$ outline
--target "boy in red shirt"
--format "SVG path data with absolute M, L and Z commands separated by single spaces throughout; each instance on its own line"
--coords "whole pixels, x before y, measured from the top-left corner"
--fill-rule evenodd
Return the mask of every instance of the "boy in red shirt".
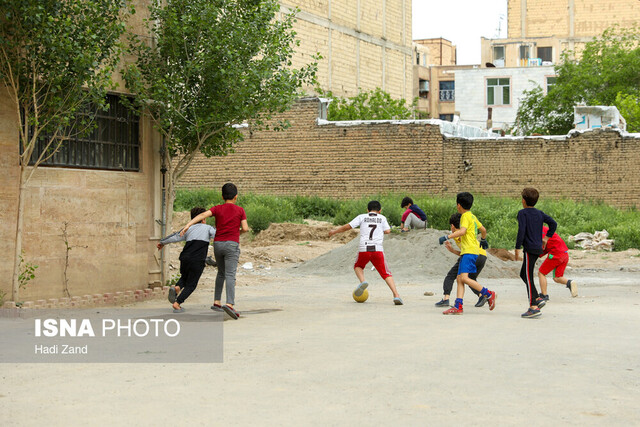
M 215 216 L 216 224 L 216 234 L 214 240 L 214 253 L 218 268 L 215 285 L 214 304 L 210 307 L 215 311 L 224 311 L 234 319 L 238 319 L 240 315 L 234 308 L 236 272 L 240 253 L 239 242 L 240 234 L 249 231 L 245 210 L 241 207 L 236 205 L 238 189 L 233 183 L 225 183 L 222 188 L 223 204 L 215 206 L 192 219 L 182 230 L 181 236 L 193 225 L 211 216 Z M 222 290 L 226 283 L 226 305 L 221 307 L 221 300 Z
M 560 236 L 555 232 L 552 237 L 548 240 L 544 250 L 543 255 L 548 254 L 548 256 L 543 262 L 539 268 L 538 274 L 541 292 L 539 297 L 549 302 L 549 296 L 547 292 L 547 280 L 546 275 L 552 271 L 554 272 L 553 279 L 556 283 L 564 284 L 571 292 L 572 297 L 577 297 L 578 293 L 576 283 L 563 277 L 569 259 L 568 252 L 568 248 Z M 546 236 L 549 227 L 543 226 L 542 235 Z

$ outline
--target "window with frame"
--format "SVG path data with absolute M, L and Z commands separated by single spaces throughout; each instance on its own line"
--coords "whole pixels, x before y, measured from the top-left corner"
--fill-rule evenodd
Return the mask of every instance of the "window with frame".
M 439 117 L 439 119 L 444 121 L 453 122 L 454 115 L 452 114 L 440 114 Z
M 120 95 L 108 94 L 107 99 L 108 110 L 95 109 L 84 113 L 94 115 L 94 127 L 88 134 L 72 136 L 62 143 L 58 151 L 42 162 L 40 166 L 48 166 L 129 171 L 139 171 L 140 165 L 139 117 L 122 103 Z M 38 139 L 31 158 L 30 164 L 34 164 L 44 150 L 51 135 L 42 135 Z
M 553 76 L 549 76 L 551 77 L 546 77 L 546 93 L 550 93 L 549 92 L 556 83 L 557 77 Z
M 540 58 L 542 62 L 553 62 L 552 49 L 552 47 L 538 47 L 537 50 L 537 54 L 538 58 Z
M 439 81 L 439 100 L 447 102 L 448 101 L 455 101 L 455 81 Z
M 424 98 L 428 98 L 429 92 L 429 81 L 427 80 L 419 79 L 419 97 Z
M 505 65 L 505 46 L 494 46 L 493 49 L 493 64 L 498 67 L 501 67 Z
M 530 56 L 530 46 L 526 45 L 520 45 L 519 50 L 519 59 L 522 60 L 528 60 Z
M 487 105 L 510 105 L 510 78 L 488 78 L 487 81 Z

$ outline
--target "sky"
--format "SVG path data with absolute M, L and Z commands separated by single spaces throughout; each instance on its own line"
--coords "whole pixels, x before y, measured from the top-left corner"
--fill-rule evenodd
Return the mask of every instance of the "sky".
M 507 0 L 412 0 L 412 23 L 413 39 L 436 38 L 442 37 L 453 42 L 457 49 L 457 61 L 458 65 L 480 64 L 480 37 L 491 38 L 506 38 L 507 30 Z

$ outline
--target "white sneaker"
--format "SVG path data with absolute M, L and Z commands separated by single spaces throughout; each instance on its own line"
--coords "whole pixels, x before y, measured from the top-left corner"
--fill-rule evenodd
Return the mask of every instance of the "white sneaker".
M 572 280 L 571 280 L 568 287 L 569 287 L 571 294 L 571 296 L 575 298 L 576 297 L 578 296 L 577 284 Z

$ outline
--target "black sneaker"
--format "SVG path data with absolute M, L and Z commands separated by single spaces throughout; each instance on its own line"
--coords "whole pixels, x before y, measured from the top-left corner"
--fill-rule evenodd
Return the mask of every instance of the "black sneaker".
M 545 301 L 546 302 L 544 303 L 549 302 L 550 299 L 548 294 L 545 295 L 545 294 L 540 293 L 539 296 L 541 299 Z
M 538 309 L 529 308 L 526 312 L 521 315 L 522 318 L 533 318 L 538 317 L 541 315 L 541 311 Z
M 543 298 L 542 297 L 538 297 L 535 302 L 538 307 L 539 308 L 543 308 L 545 306 L 547 301 Z
M 475 303 L 475 307 L 483 307 L 488 300 L 489 296 L 490 295 L 484 296 L 485 295 L 480 295 L 478 300 L 476 304 Z
M 438 307 L 449 307 L 449 300 L 447 299 L 443 299 L 436 303 L 435 302 L 435 306 Z
M 208 256 L 205 260 L 206 265 L 213 266 L 217 266 L 217 262 L 210 256 Z

